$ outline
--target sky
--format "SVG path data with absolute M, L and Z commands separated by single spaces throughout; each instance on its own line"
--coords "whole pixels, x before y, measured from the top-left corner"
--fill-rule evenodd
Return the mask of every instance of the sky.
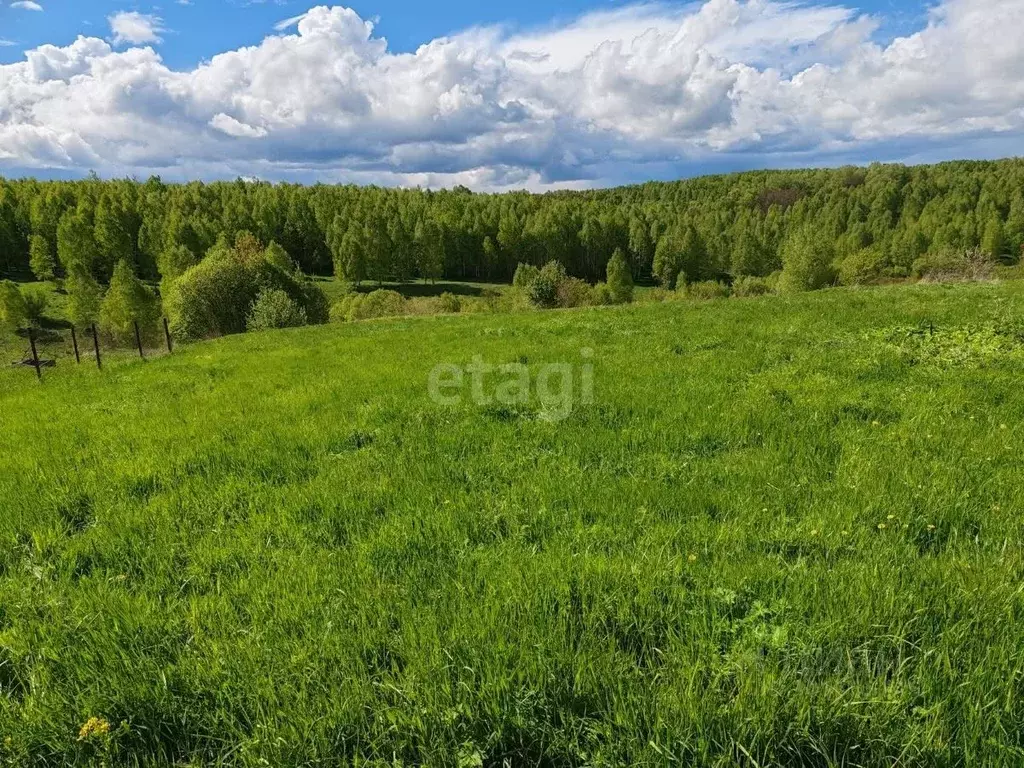
M 256 177 L 272 180 L 449 187 L 461 184 L 480 190 L 588 188 L 735 170 L 893 161 L 912 163 L 1024 154 L 1024 51 L 1014 31 L 1024 28 L 1024 0 L 858 0 L 854 2 L 748 0 L 642 3 L 577 0 L 482 3 L 477 0 L 361 0 L 350 5 L 313 5 L 307 0 L 0 0 L 0 175 L 74 178 L 95 170 L 102 177 L 159 175 L 166 180 Z

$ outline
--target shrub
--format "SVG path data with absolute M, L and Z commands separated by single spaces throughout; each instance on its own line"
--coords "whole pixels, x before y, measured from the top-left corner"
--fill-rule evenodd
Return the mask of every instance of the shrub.
M 732 295 L 735 297 L 751 297 L 765 295 L 771 293 L 772 289 L 769 282 L 766 278 L 751 276 L 740 276 L 732 283 Z
M 566 270 L 558 261 L 551 261 L 541 269 L 534 280 L 527 288 L 527 292 L 532 303 L 540 307 L 553 307 L 557 305 L 558 297 L 558 288 L 561 282 L 567 278 Z
M 596 306 L 610 305 L 614 303 L 614 299 L 611 291 L 607 283 L 600 282 L 591 287 L 590 292 L 590 303 Z
M 307 318 L 305 310 L 294 301 L 285 291 L 275 288 L 263 290 L 254 302 L 247 317 L 246 326 L 249 331 L 285 328 L 302 326 L 307 324 Z
M 26 317 L 29 324 L 36 327 L 40 326 L 43 320 L 50 301 L 50 295 L 46 289 L 41 286 L 26 286 L 22 292 L 24 297 Z
M 28 315 L 25 299 L 15 283 L 6 280 L 0 282 L 0 326 L 9 330 L 15 330 L 24 326 L 27 321 Z
M 399 316 L 408 314 L 409 308 L 404 297 L 395 291 L 386 289 L 377 289 L 368 294 L 355 293 L 346 295 L 337 301 L 330 309 L 330 321 L 335 322 L 347 322 L 377 318 Z
M 949 281 L 983 281 L 992 279 L 996 261 L 988 254 L 978 248 L 965 251 L 959 251 L 952 249 L 945 249 L 924 255 L 915 261 L 913 267 L 914 276 L 926 281 L 944 282 Z
M 446 313 L 459 313 L 461 309 L 461 302 L 459 298 L 449 292 L 445 292 L 440 295 L 438 302 L 439 312 Z
M 269 262 L 251 236 L 240 236 L 235 248 L 220 244 L 212 249 L 205 260 L 187 270 L 169 286 L 165 298 L 165 307 L 172 333 L 178 338 L 188 340 L 245 331 L 252 306 L 262 291 L 274 289 L 284 291 L 292 301 L 303 310 L 309 323 L 327 322 L 330 307 L 321 288 L 313 282 L 302 280 Z
M 354 319 L 358 320 L 400 316 L 405 314 L 406 299 L 395 290 L 379 289 L 373 291 L 365 296 L 356 309 Z
M 145 338 L 151 338 L 155 333 L 159 312 L 157 303 L 153 294 L 139 279 L 132 268 L 126 261 L 122 260 L 116 266 L 107 292 L 100 306 L 100 323 L 105 331 L 118 342 L 125 343 L 134 340 L 134 324 L 138 323 L 140 334 Z
M 888 271 L 889 265 L 888 255 L 884 249 L 876 245 L 864 248 L 847 255 L 838 265 L 839 281 L 845 285 L 863 285 L 879 279 Z
M 710 300 L 726 298 L 730 295 L 730 290 L 728 286 L 722 283 L 714 281 L 699 281 L 683 287 L 684 294 L 689 298 L 697 300 Z
M 532 285 L 539 275 L 540 271 L 537 267 L 529 264 L 519 263 L 515 272 L 513 279 L 513 286 L 520 288 L 527 288 Z
M 607 283 L 613 302 L 617 304 L 632 302 L 634 286 L 629 266 L 621 249 L 616 248 L 611 259 L 608 263 L 606 269 Z
M 556 291 L 556 302 L 559 307 L 571 308 L 589 305 L 592 299 L 592 288 L 586 281 L 576 278 L 567 278 L 558 283 Z
M 820 242 L 814 230 L 808 228 L 797 232 L 789 238 L 783 249 L 783 269 L 779 285 L 780 292 L 797 292 L 822 288 L 833 283 L 836 276 L 832 263 L 832 248 Z

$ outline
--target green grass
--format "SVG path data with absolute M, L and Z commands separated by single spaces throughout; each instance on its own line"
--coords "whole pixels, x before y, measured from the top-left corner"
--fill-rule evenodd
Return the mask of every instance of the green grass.
M 427 317 L 244 335 L 195 345 L 146 363 L 118 357 L 106 370 L 61 365 L 37 385 L 31 371 L 0 369 L 0 759 L 15 765 L 382 765 L 1017 766 L 1024 761 L 1024 606 L 1022 594 L 1024 283 L 824 291 L 800 296 L 509 315 Z M 437 406 L 427 395 L 428 371 L 440 362 L 578 362 L 581 348 L 594 349 L 595 398 L 562 422 L 545 421 L 537 406 Z M 77 738 L 90 716 L 110 722 L 111 733 Z

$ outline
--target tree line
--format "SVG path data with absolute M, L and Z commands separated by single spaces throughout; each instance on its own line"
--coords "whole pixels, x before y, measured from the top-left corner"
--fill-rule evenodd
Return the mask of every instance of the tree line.
M 568 275 L 593 282 L 604 278 L 609 259 L 619 250 L 633 279 L 669 286 L 712 280 L 726 283 L 786 271 L 797 287 L 812 288 L 830 282 L 854 283 L 913 274 L 918 263 L 932 254 L 978 248 L 993 258 L 1017 259 L 1024 244 L 1024 159 L 986 162 L 962 161 L 929 166 L 873 165 L 867 168 L 750 172 L 581 192 L 480 194 L 462 188 L 440 191 L 347 186 L 275 184 L 248 181 L 168 184 L 155 177 L 146 180 L 0 181 L 0 277 L 89 280 L 108 285 L 122 263 L 144 281 L 155 282 L 177 276 L 248 232 L 309 275 L 335 275 L 353 283 L 427 279 L 511 281 L 519 265 L 560 264 Z

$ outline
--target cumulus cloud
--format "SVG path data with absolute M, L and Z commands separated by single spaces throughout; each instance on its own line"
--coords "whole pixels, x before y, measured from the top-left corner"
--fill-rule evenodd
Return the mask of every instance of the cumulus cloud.
M 19 0 L 10 4 L 12 8 L 41 12 L 44 10 L 41 5 L 33 0 Z
M 596 13 L 559 26 L 513 33 L 500 28 L 474 29 L 428 42 L 412 53 L 392 53 L 370 23 L 346 7 L 318 7 L 278 25 L 281 32 L 254 46 L 226 52 L 188 71 L 172 71 L 150 47 L 114 51 L 109 42 L 83 36 L 67 47 L 44 46 L 27 52 L 25 62 L 0 67 L 0 167 L 94 169 L 110 174 L 159 172 L 168 178 L 242 176 L 438 186 L 461 184 L 477 188 L 567 188 L 732 168 L 969 154 L 1016 146 L 1024 133 L 1024 51 L 1004 31 L 1024 24 L 1024 0 L 942 0 L 918 32 L 881 45 L 873 40 L 880 21 L 840 5 L 811 6 L 779 0 L 708 0 L 698 7 L 643 5 Z M 113 44 L 154 42 L 161 31 L 159 18 L 118 32 L 112 16 Z
M 162 27 L 162 19 L 153 15 L 136 12 L 119 12 L 108 17 L 115 45 L 136 45 L 162 42 L 160 34 L 164 31 Z

